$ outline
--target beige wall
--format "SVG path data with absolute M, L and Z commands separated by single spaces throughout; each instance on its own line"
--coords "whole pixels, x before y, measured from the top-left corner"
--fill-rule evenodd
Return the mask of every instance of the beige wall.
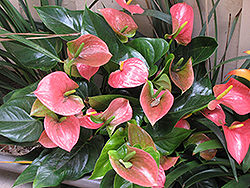
M 221 0 L 217 8 L 218 28 L 219 35 L 218 38 L 219 47 L 218 54 L 219 61 L 225 48 L 225 44 L 226 40 L 229 14 L 231 13 L 233 19 L 242 6 L 243 8 L 242 14 L 234 33 L 231 44 L 228 50 L 227 59 L 240 55 L 244 55 L 242 51 L 250 49 L 250 34 L 249 30 L 250 20 L 250 12 L 247 10 L 250 6 L 250 0 Z M 69 9 L 74 10 L 84 9 L 85 3 L 89 4 L 94 0 L 63 0 L 63 6 Z M 197 36 L 201 28 L 200 20 L 198 11 L 195 0 L 183 0 L 185 1 L 194 8 L 195 13 L 195 17 L 194 28 L 193 36 Z M 139 24 L 140 31 L 147 35 L 152 34 L 152 30 L 148 26 L 148 22 L 146 18 L 142 18 L 141 16 L 137 16 L 136 19 L 138 26 Z M 98 4 L 93 7 L 94 12 L 99 10 L 97 9 L 103 8 L 100 2 L 104 3 L 106 7 L 121 8 L 116 4 L 115 0 L 100 0 Z M 210 11 L 211 7 L 211 0 L 201 0 L 201 5 L 204 15 Z M 33 14 L 36 15 L 36 19 L 39 19 L 37 15 L 33 6 L 39 6 L 39 0 L 27 0 L 31 9 Z M 228 72 L 229 70 L 237 68 L 241 62 L 232 62 L 234 63 L 227 64 L 225 72 Z M 209 29 L 208 33 L 210 36 L 214 36 L 214 23 L 212 20 L 209 25 Z M 18 4 L 18 0 L 9 0 L 17 7 L 20 11 L 20 8 Z M 137 0 L 142 6 L 142 7 L 146 8 L 145 0 Z M 53 4 L 54 0 L 49 0 Z

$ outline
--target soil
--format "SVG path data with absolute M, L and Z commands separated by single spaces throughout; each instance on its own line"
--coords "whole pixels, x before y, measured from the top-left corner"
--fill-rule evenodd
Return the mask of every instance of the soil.
M 0 154 L 5 155 L 20 156 L 28 154 L 30 152 L 35 149 L 42 146 L 39 145 L 33 146 L 27 146 L 29 147 L 24 146 L 10 145 L 0 145 Z

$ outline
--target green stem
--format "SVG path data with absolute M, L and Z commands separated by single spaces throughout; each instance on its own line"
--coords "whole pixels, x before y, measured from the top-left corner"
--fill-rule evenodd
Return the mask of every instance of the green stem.
M 164 88 L 162 85 L 152 97 L 153 98 L 157 98 L 157 97 Z
M 122 33 L 124 33 L 128 27 L 129 26 L 126 26 L 119 31 Z

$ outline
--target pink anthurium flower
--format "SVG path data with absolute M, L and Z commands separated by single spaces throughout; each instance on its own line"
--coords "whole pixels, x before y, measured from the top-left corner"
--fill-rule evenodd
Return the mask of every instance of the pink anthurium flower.
M 182 118 L 183 119 L 181 119 L 176 123 L 175 127 L 178 128 L 183 128 L 189 130 L 190 129 L 190 125 L 187 120 L 186 120 Z
M 80 125 L 78 120 L 77 117 L 73 116 L 63 117 L 59 120 L 56 114 L 52 113 L 47 113 L 44 120 L 44 127 L 47 135 L 52 142 L 61 148 L 69 152 L 71 151 L 71 150 L 77 142 L 79 137 L 80 131 Z
M 142 14 L 144 11 L 140 6 L 139 4 L 134 5 L 130 5 L 130 4 L 132 1 L 133 0 L 129 0 L 127 3 L 126 0 L 116 0 L 117 3 L 123 8 L 127 10 L 132 14 L 136 13 L 137 14 Z
M 141 92 L 140 99 L 140 103 L 145 114 L 152 126 L 160 119 L 165 115 L 166 115 L 168 111 L 169 111 L 173 104 L 174 98 L 172 94 L 168 90 L 162 91 L 153 89 L 149 84 L 150 83 L 149 81 L 145 83 Z M 153 93 L 150 92 L 153 91 Z M 156 95 L 158 96 L 153 96 Z
M 96 123 L 92 121 L 90 117 L 91 115 L 96 116 L 100 114 L 101 113 L 97 113 L 94 109 L 90 108 L 89 108 L 86 113 L 86 115 L 82 115 L 82 113 L 76 116 L 78 118 L 80 125 L 80 126 L 90 129 L 97 129 L 101 127 L 104 123 Z
M 217 98 L 208 104 L 208 109 L 210 110 L 214 110 L 217 106 L 218 104 L 222 104 L 230 108 L 240 115 L 244 115 L 249 113 L 250 111 L 250 99 L 249 101 L 250 95 L 250 89 L 246 86 L 240 82 L 233 78 L 232 78 L 225 84 L 221 84 L 213 86 L 214 96 Z
M 149 75 L 148 69 L 144 62 L 137 58 L 131 58 L 124 61 L 120 62 L 120 70 L 115 71 L 110 74 L 108 82 L 109 85 L 114 88 L 127 88 L 136 87 L 141 85 L 146 82 L 146 79 L 148 79 L 148 75 Z
M 118 36 L 121 40 L 124 43 L 128 41 L 128 37 L 133 37 L 135 34 L 138 27 L 132 18 L 127 14 L 121 11 L 111 8 L 103 8 L 105 9 L 100 9 L 100 11 L 104 17 L 107 22 Z
M 94 67 L 99 67 L 105 64 L 109 61 L 112 56 L 112 55 L 109 51 L 108 47 L 105 42 L 96 36 L 91 34 L 87 34 L 80 36 L 78 39 L 71 41 L 67 43 L 68 48 L 67 49 L 69 60 L 73 61 L 69 64 L 73 63 L 78 64 L 76 63 L 81 63 Z
M 43 131 L 38 141 L 41 145 L 47 148 L 54 148 L 58 146 L 53 142 L 51 140 L 48 136 L 46 132 L 47 131 Z
M 39 83 L 37 89 L 33 92 L 43 105 L 44 105 L 50 110 L 56 113 L 64 116 L 68 116 L 76 114 L 80 112 L 84 107 L 84 106 L 83 102 L 81 98 L 75 95 L 70 95 L 75 92 L 75 89 L 79 87 L 77 83 L 76 83 L 68 77 L 66 73 L 59 71 L 50 74 L 44 77 Z
M 227 147 L 229 152 L 234 159 L 240 164 L 243 160 L 248 151 L 250 142 L 250 119 L 247 120 L 243 122 L 234 122 L 230 127 L 224 126 L 222 126 L 223 128 L 227 144 Z
M 173 34 L 174 38 L 179 44 L 186 45 L 191 42 L 191 38 L 193 30 L 193 23 L 194 17 L 193 8 L 189 5 L 184 2 L 185 3 L 178 3 L 174 5 L 170 8 L 170 12 L 172 17 L 172 22 Z M 181 30 L 177 36 L 175 36 L 176 35 L 181 27 Z M 184 26 L 182 29 L 181 26 Z
M 165 171 L 169 169 L 174 166 L 179 158 L 179 156 L 175 157 L 168 157 L 162 156 L 160 159 L 160 164 Z
M 158 172 L 158 168 L 157 164 L 152 156 L 148 153 L 141 149 L 135 148 L 128 146 L 128 152 L 127 156 L 132 155 L 128 159 L 124 159 L 128 157 L 121 159 L 117 151 L 111 149 L 108 153 L 110 162 L 113 168 L 117 173 L 119 175 L 126 180 L 138 185 L 148 187 L 157 186 Z M 124 166 L 125 163 L 131 164 L 128 166 Z
M 166 182 L 166 176 L 163 168 L 160 164 L 159 166 L 159 169 L 157 181 L 157 186 L 153 186 L 152 188 L 164 188 L 165 180 Z
M 108 121 L 112 118 L 114 117 L 111 122 L 108 123 L 108 127 L 107 127 L 111 133 L 112 134 L 115 129 L 119 124 L 129 121 L 132 117 L 133 112 L 128 100 L 123 98 L 116 98 L 111 102 L 106 110 L 102 113 L 101 113 L 99 117 L 106 123 Z
M 249 82 L 250 80 L 250 70 L 248 69 L 236 69 L 231 71 L 226 75 L 234 75 L 242 77 L 248 80 Z
M 172 67 L 173 60 L 171 63 L 169 69 L 170 77 L 175 84 L 175 85 L 181 89 L 182 93 L 183 93 L 189 89 L 192 85 L 194 81 L 194 74 L 192 64 L 192 60 L 190 57 L 189 59 L 185 64 L 184 66 L 179 69 L 175 68 L 175 70 L 172 70 L 171 65 Z
M 151 137 L 145 130 L 138 126 L 134 124 L 130 123 L 128 123 L 128 138 L 129 142 L 132 146 L 136 144 L 140 144 L 141 148 L 144 149 L 148 147 L 153 147 L 156 151 L 156 147 Z
M 218 104 L 214 110 L 210 110 L 207 108 L 203 109 L 201 112 L 205 117 L 213 122 L 218 126 L 221 126 L 226 124 L 225 119 L 226 121 L 226 117 L 224 112 L 220 105 Z

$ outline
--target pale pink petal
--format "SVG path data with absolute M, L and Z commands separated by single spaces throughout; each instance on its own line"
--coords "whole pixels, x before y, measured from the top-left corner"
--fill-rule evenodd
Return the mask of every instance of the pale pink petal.
M 133 5 L 127 5 L 125 0 L 116 0 L 117 3 L 123 8 L 127 10 L 132 14 L 136 13 L 137 14 L 142 14 L 144 11 L 140 6 L 139 4 Z
M 84 107 L 83 101 L 80 97 L 72 95 L 68 96 L 64 96 L 65 93 L 69 91 L 73 90 L 79 87 L 75 82 L 68 77 L 66 73 L 59 71 L 50 74 L 44 77 L 39 83 L 37 88 L 34 92 L 34 93 L 39 100 L 50 110 L 56 113 L 64 116 L 68 116 L 76 114 L 80 112 Z
M 92 76 L 99 70 L 99 67 L 92 67 L 82 63 L 77 63 L 76 66 L 78 71 L 81 76 L 89 81 Z
M 43 131 L 38 141 L 41 145 L 47 148 L 54 148 L 58 146 L 53 142 L 52 142 L 48 136 L 47 137 L 46 131 Z
M 145 83 L 148 78 L 149 72 L 148 74 L 148 69 L 144 62 L 137 58 L 130 58 L 123 62 L 120 62 L 120 70 L 118 70 L 114 72 L 111 73 L 109 78 L 108 83 L 111 87 L 116 88 L 127 88 L 136 87 L 141 85 Z
M 80 127 L 78 119 L 74 116 L 70 116 L 65 119 L 64 121 L 60 122 L 59 123 L 57 117 L 55 114 L 49 113 L 45 115 L 44 124 L 45 130 L 48 136 L 51 140 L 51 141 L 61 148 L 69 152 L 71 151 L 71 150 L 77 142 L 79 137 L 80 131 Z
M 215 109 L 214 110 L 210 110 L 207 108 L 206 108 L 200 112 L 205 116 L 205 117 L 213 122 L 218 126 L 221 126 L 226 124 L 225 119 L 226 121 L 226 117 L 224 112 L 220 105 L 217 105 Z

